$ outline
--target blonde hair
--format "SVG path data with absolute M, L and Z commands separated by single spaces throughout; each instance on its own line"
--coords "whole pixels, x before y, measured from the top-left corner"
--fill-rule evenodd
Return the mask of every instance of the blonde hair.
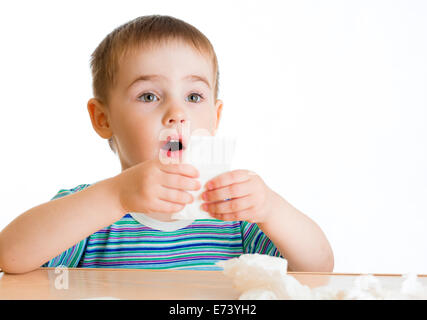
M 132 50 L 144 47 L 148 47 L 164 43 L 170 40 L 181 40 L 185 43 L 191 45 L 201 53 L 206 55 L 212 60 L 214 79 L 214 99 L 217 100 L 219 87 L 219 71 L 217 58 L 213 46 L 206 36 L 193 26 L 179 19 L 165 15 L 149 15 L 139 17 L 124 24 L 116 28 L 104 38 L 91 55 L 90 64 L 92 75 L 92 88 L 94 97 L 102 102 L 107 108 L 109 101 L 109 93 L 116 83 L 116 77 L 121 59 Z M 116 153 L 112 137 L 108 141 L 112 151 Z

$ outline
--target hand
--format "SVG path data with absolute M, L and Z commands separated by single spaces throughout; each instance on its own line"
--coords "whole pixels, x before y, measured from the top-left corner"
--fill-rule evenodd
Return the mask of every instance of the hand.
M 271 212 L 271 207 L 272 191 L 266 185 L 259 175 L 251 171 L 245 170 L 234 170 L 222 174 L 208 181 L 204 186 L 209 190 L 202 193 L 202 197 L 206 202 L 202 206 L 202 210 L 209 212 L 212 217 L 222 220 L 229 221 L 246 221 L 254 223 L 261 223 L 267 220 Z
M 195 167 L 189 164 L 164 164 L 158 159 L 144 161 L 127 169 L 114 178 L 120 201 L 121 206 L 125 212 L 162 213 L 166 213 L 170 214 L 181 211 L 185 205 L 194 201 L 193 196 L 185 190 L 195 191 L 201 189 L 201 183 L 194 178 L 199 177 L 199 172 Z

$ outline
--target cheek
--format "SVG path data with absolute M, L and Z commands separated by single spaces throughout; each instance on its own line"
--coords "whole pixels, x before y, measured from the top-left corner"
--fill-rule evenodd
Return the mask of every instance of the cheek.
M 191 119 L 192 123 L 192 131 L 197 130 L 207 130 L 212 134 L 214 133 L 215 129 L 216 119 L 216 115 L 214 111 L 212 106 L 208 106 L 209 110 L 204 109 L 194 113 Z
M 132 115 L 128 114 L 130 115 L 123 116 L 118 123 L 118 130 L 116 134 L 123 137 L 123 140 L 126 140 L 126 144 L 130 147 L 135 147 L 139 148 L 142 146 L 150 146 L 158 139 L 153 135 L 159 130 L 155 126 L 156 121 L 152 120 L 151 122 L 149 118 L 136 115 Z

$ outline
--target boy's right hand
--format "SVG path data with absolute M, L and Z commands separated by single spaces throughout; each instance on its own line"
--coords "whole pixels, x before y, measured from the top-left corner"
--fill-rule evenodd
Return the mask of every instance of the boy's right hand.
M 194 201 L 193 196 L 188 191 L 195 191 L 201 188 L 200 182 L 195 179 L 199 177 L 199 172 L 194 166 L 185 163 L 177 164 L 164 164 L 158 159 L 144 161 L 123 171 L 118 175 L 113 178 L 117 187 L 120 203 L 124 212 L 161 213 L 166 213 L 170 214 L 181 211 L 186 205 Z

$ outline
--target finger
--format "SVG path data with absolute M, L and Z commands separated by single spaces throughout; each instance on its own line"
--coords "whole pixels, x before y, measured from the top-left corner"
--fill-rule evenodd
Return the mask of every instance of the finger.
M 165 201 L 181 204 L 188 204 L 193 202 L 193 196 L 187 192 L 185 191 L 162 187 L 160 192 L 159 199 Z
M 246 196 L 251 193 L 251 186 L 249 181 L 244 181 L 246 182 L 233 184 L 220 188 L 209 191 L 202 192 L 202 199 L 209 202 L 216 201 L 223 201 L 227 199 L 237 198 Z
M 254 207 L 253 207 L 237 212 L 222 214 L 216 214 L 210 213 L 210 214 L 213 218 L 225 221 L 247 221 L 252 222 L 253 216 L 254 218 L 255 212 Z
M 165 173 L 160 184 L 164 187 L 169 188 L 183 190 L 190 190 L 195 191 L 200 189 L 201 187 L 201 183 L 197 180 L 193 178 L 188 177 L 179 175 L 180 174 L 173 174 Z
M 172 214 L 180 211 L 185 207 L 185 205 L 171 202 L 160 199 L 157 199 L 156 204 L 156 210 L 157 212 L 166 213 Z
M 238 169 L 236 170 L 230 171 L 217 176 L 212 179 L 205 184 L 205 186 L 207 190 L 211 190 L 219 188 L 236 183 L 240 183 L 249 180 L 251 176 L 248 170 L 244 170 Z
M 254 205 L 253 198 L 251 195 L 243 197 L 234 199 L 227 201 L 221 201 L 213 203 L 203 203 L 202 209 L 210 213 L 219 214 L 233 213 L 247 209 Z
M 182 163 L 178 164 L 161 164 L 160 166 L 160 170 L 167 173 L 173 174 L 177 174 L 181 175 L 195 178 L 199 177 L 199 172 L 196 167 L 190 164 L 185 163 Z

